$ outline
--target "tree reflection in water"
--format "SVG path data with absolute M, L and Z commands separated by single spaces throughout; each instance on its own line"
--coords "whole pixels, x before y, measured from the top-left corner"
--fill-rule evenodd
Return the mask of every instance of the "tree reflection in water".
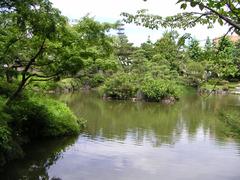
M 25 147 L 26 153 L 25 158 L 11 163 L 6 166 L 2 171 L 2 173 L 0 173 L 0 179 L 11 180 L 15 180 L 27 179 L 36 180 L 40 179 L 42 180 L 46 180 L 50 179 L 48 173 L 48 169 L 60 159 L 62 158 L 62 154 L 68 149 L 68 147 L 74 144 L 77 138 L 78 137 L 67 137 L 69 138 L 65 138 L 50 140 L 43 140 L 36 142 L 33 143 Z M 52 177 L 51 179 L 53 180 L 60 180 L 60 178 L 56 177 Z
M 228 109 L 230 105 L 240 105 L 240 101 L 235 96 L 213 96 L 206 99 L 194 95 L 182 98 L 182 100 L 174 105 L 163 105 L 156 103 L 145 103 L 139 102 L 135 103 L 128 101 L 103 101 L 97 94 L 91 93 L 77 93 L 65 95 L 58 97 L 69 105 L 76 115 L 83 117 L 88 120 L 86 129 L 84 131 L 83 136 L 50 140 L 43 140 L 32 144 L 26 147 L 27 152 L 26 157 L 22 160 L 17 161 L 10 164 L 4 169 L 0 175 L 0 179 L 53 179 L 58 180 L 62 177 L 54 177 L 49 175 L 49 169 L 62 159 L 66 150 L 71 151 L 71 145 L 78 145 L 75 147 L 82 147 L 82 144 L 77 144 L 77 138 L 83 143 L 88 140 L 92 144 L 100 142 L 103 144 L 108 141 L 115 143 L 125 143 L 129 142 L 134 145 L 141 146 L 150 145 L 152 147 L 160 147 L 164 145 L 174 148 L 176 144 L 185 138 L 188 141 L 194 141 L 203 136 L 212 139 L 217 146 L 222 146 L 230 140 L 224 136 L 224 129 L 223 125 L 218 119 L 218 112 L 224 109 Z M 74 159 L 76 154 L 69 155 Z M 57 175 L 62 172 L 55 172 Z M 118 152 L 118 146 L 115 144 Z

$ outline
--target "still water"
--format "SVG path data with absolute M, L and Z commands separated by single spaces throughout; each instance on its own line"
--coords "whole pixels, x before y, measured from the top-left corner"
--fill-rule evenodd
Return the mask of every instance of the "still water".
M 26 147 L 27 154 L 23 160 L 16 161 L 8 165 L 4 171 L 0 176 L 0 179 L 34 179 L 90 180 L 161 180 L 240 180 L 240 140 L 232 138 L 226 138 L 224 134 L 225 128 L 218 118 L 219 111 L 223 111 L 233 107 L 240 107 L 240 96 L 213 96 L 206 99 L 195 95 L 189 95 L 183 98 L 174 105 L 161 105 L 157 103 L 136 103 L 124 101 L 104 101 L 93 93 L 79 93 L 75 94 L 64 95 L 59 98 L 70 106 L 77 116 L 81 116 L 88 120 L 86 129 L 77 137 L 66 138 L 37 142 Z

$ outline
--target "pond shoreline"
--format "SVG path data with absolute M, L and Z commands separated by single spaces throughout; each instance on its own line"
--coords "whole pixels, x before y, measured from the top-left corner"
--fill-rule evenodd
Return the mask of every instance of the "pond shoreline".
M 164 179 L 175 179 L 179 177 L 186 177 L 186 171 L 189 178 L 200 180 L 203 176 L 199 175 L 203 173 L 205 179 L 216 179 L 216 173 L 218 180 L 230 179 L 240 175 L 238 170 L 240 160 L 239 151 L 240 147 L 239 140 L 234 137 L 225 137 L 226 130 L 222 122 L 218 120 L 218 112 L 223 109 L 228 110 L 230 105 L 240 105 L 239 101 L 236 97 L 231 95 L 225 96 L 211 96 L 206 99 L 195 94 L 184 96 L 173 106 L 169 106 L 157 103 L 134 103 L 131 101 L 112 101 L 104 100 L 99 96 L 98 92 L 85 91 L 58 95 L 57 99 L 67 104 L 77 117 L 82 117 L 87 120 L 86 128 L 76 137 L 62 137 L 57 139 L 37 141 L 31 144 L 26 145 L 26 156 L 21 160 L 13 161 L 5 167 L 4 172 L 0 173 L 0 179 L 38 179 L 42 178 L 51 179 L 55 178 L 76 180 L 81 179 L 114 179 L 119 180 L 128 178 L 141 180 L 149 178 L 152 180 L 157 180 L 160 176 Z M 173 174 L 169 172 L 176 172 Z

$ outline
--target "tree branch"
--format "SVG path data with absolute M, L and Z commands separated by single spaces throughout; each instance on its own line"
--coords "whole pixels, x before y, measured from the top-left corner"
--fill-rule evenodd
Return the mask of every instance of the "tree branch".
M 220 16 L 218 17 L 222 19 L 232 26 L 237 29 L 240 30 L 240 25 L 232 21 L 232 20 L 225 16 L 221 14 L 215 10 L 201 3 L 198 3 L 198 4 L 203 6 L 203 7 L 207 9 L 218 16 Z
M 232 7 L 231 4 L 230 0 L 227 1 L 229 2 L 226 3 L 230 11 L 236 16 L 239 21 L 240 21 L 240 18 L 238 14 L 235 10 L 236 10 L 236 7 Z
M 197 22 L 199 20 L 204 16 L 207 16 L 211 14 L 212 13 L 209 12 L 205 13 L 193 13 L 196 14 L 200 14 L 200 16 L 195 19 L 195 20 L 190 22 L 189 24 L 193 24 Z
M 35 55 L 36 56 L 32 57 L 26 66 L 22 73 L 23 75 L 23 79 L 25 79 L 26 74 L 28 71 L 31 65 L 35 62 L 36 58 L 40 55 L 43 49 L 45 42 L 46 38 L 45 40 L 45 37 L 38 51 Z

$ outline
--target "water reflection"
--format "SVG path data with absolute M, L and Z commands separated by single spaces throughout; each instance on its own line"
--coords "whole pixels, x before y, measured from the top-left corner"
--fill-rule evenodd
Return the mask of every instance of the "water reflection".
M 67 102 L 72 109 L 77 115 L 85 117 L 88 121 L 86 132 L 92 137 L 90 138 L 103 137 L 109 139 L 120 140 L 124 141 L 129 135 L 133 136 L 132 139 L 136 141 L 135 144 L 140 144 L 144 138 L 152 139 L 156 139 L 152 145 L 155 146 L 159 146 L 162 144 L 173 144 L 177 142 L 183 132 L 187 133 L 188 138 L 192 139 L 197 135 L 198 130 L 202 129 L 205 135 L 209 135 L 213 138 L 223 141 L 227 140 L 224 135 L 224 130 L 223 126 L 218 120 L 218 114 L 220 110 L 225 110 L 231 106 L 240 106 L 240 101 L 234 96 L 215 96 L 205 99 L 194 95 L 186 97 L 176 104 L 172 106 L 168 106 L 155 103 L 142 103 L 140 102 L 136 103 L 121 101 L 103 101 L 99 98 L 97 98 L 97 94 L 90 93 L 89 95 L 87 92 L 82 94 L 73 94 L 66 96 L 66 95 L 61 98 L 63 101 Z
M 239 154 L 240 146 L 237 139 L 229 139 L 224 136 L 225 129 L 222 123 L 218 119 L 218 112 L 233 107 L 240 107 L 240 99 L 235 96 L 213 96 L 206 99 L 194 95 L 185 97 L 179 102 L 174 105 L 169 106 L 156 103 L 135 103 L 123 101 L 103 101 L 96 93 L 86 93 L 64 95 L 58 98 L 67 103 L 78 116 L 82 116 L 88 120 L 87 127 L 81 135 L 77 138 L 67 138 L 58 140 L 39 142 L 28 147 L 28 154 L 24 160 L 12 163 L 6 168 L 0 178 L 5 179 L 46 179 L 57 178 L 74 180 L 75 179 L 101 179 L 105 180 L 120 179 L 182 179 L 240 179 L 240 158 Z
M 25 147 L 26 152 L 25 157 L 24 159 L 13 162 L 9 164 L 3 169 L 0 172 L 0 179 L 9 180 L 29 179 L 34 180 L 41 179 L 45 180 L 46 179 L 50 179 L 48 172 L 49 168 L 62 158 L 62 154 L 73 144 L 74 144 L 77 138 L 78 137 L 67 137 L 69 138 L 64 138 L 52 140 L 43 140 L 33 143 L 32 144 Z M 52 177 L 52 179 L 57 179 L 57 177 Z

